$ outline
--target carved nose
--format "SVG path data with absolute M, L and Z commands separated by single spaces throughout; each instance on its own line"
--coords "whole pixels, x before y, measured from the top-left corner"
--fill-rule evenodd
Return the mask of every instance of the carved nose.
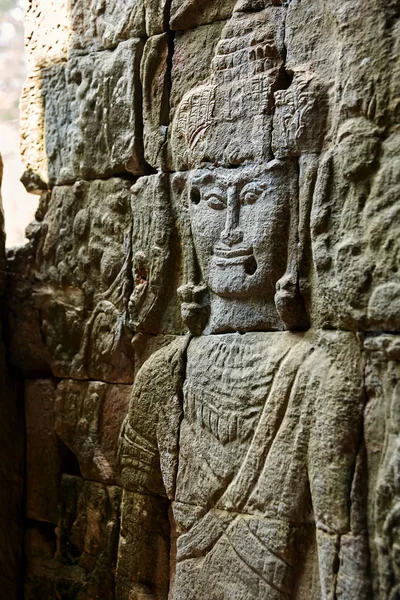
M 231 246 L 235 244 L 237 244 L 243 241 L 243 233 L 241 229 L 237 228 L 233 229 L 224 229 L 222 232 L 220 237 L 222 242 L 229 246 Z
M 235 186 L 230 186 L 227 191 L 227 209 L 225 226 L 219 237 L 223 243 L 229 246 L 242 242 L 243 238 L 243 232 L 239 226 L 239 222 L 240 204 L 238 194 Z

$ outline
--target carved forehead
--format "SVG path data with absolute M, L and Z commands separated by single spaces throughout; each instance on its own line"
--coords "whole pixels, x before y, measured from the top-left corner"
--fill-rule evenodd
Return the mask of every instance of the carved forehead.
M 215 184 L 225 187 L 236 185 L 242 185 L 252 182 L 264 182 L 272 184 L 273 186 L 274 182 L 280 181 L 285 171 L 285 161 L 274 160 L 262 165 L 246 165 L 235 168 L 212 167 L 190 171 L 189 179 L 191 187 L 200 187 Z

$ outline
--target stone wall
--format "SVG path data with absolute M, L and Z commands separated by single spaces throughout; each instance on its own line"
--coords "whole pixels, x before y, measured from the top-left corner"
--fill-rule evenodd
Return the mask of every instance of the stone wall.
M 34 222 L 28 227 L 29 245 L 8 252 L 9 355 L 25 380 L 26 468 L 25 598 L 145 600 L 342 600 L 395 599 L 400 593 L 400 309 L 399 6 L 387 0 L 69 0 L 30 0 L 26 20 L 31 71 L 22 96 L 22 148 L 25 186 L 41 198 Z

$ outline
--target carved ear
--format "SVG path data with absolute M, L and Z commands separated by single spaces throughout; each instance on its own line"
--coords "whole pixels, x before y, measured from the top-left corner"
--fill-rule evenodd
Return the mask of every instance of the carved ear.
M 178 289 L 178 295 L 181 301 L 181 312 L 183 321 L 193 335 L 201 335 L 202 332 L 208 321 L 210 313 L 210 303 L 208 289 L 205 285 L 196 285 L 189 283 L 182 286 Z
M 305 330 L 309 328 L 309 324 L 306 312 L 304 301 L 299 288 L 297 270 L 287 271 L 283 277 L 276 283 L 275 305 L 278 313 L 287 330 Z

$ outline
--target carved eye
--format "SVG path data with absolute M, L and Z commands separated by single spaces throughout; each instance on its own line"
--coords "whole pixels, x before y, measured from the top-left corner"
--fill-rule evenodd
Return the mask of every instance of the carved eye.
M 206 192 L 204 199 L 209 207 L 215 210 L 224 210 L 226 207 L 226 202 L 224 193 L 219 190 L 210 190 L 208 194 Z
M 254 204 L 262 193 L 262 190 L 256 186 L 252 184 L 250 184 L 243 189 L 241 195 L 241 200 L 242 204 Z
M 208 206 L 213 209 L 218 210 L 222 210 L 226 208 L 226 204 L 225 203 L 222 199 L 215 195 L 210 195 L 206 200 Z

